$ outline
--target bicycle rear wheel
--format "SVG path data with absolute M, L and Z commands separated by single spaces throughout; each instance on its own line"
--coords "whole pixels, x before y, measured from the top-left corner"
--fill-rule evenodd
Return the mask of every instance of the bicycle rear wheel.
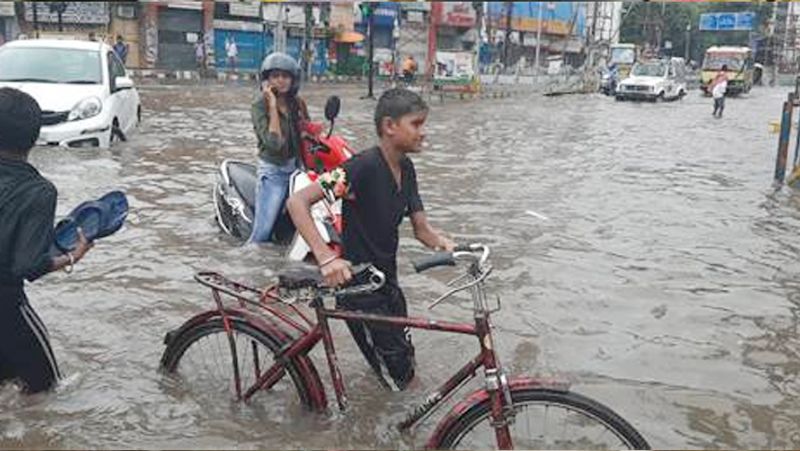
M 238 398 L 235 380 L 234 355 L 221 318 L 217 317 L 180 331 L 176 336 L 167 338 L 167 346 L 161 360 L 161 366 L 164 371 L 180 379 L 181 387 L 194 393 L 207 394 L 215 394 L 226 393 L 229 397 Z M 245 322 L 232 317 L 231 322 L 236 351 L 235 360 L 238 366 L 240 389 L 242 394 L 255 383 L 262 374 L 272 366 L 275 361 L 274 356 L 284 343 L 277 337 L 267 334 Z M 285 367 L 290 376 L 291 383 L 285 377 L 270 389 L 271 399 L 281 399 L 282 405 L 291 409 L 292 402 L 300 404 L 305 407 L 311 407 L 310 389 L 292 361 L 291 362 Z
M 649 449 L 649 444 L 628 422 L 607 407 L 589 398 L 575 393 L 539 388 L 513 388 L 511 394 L 516 414 L 514 422 L 509 426 L 514 449 Z M 490 416 L 490 401 L 487 399 L 464 412 L 441 436 L 440 441 L 432 447 L 443 449 L 497 449 L 497 444 Z

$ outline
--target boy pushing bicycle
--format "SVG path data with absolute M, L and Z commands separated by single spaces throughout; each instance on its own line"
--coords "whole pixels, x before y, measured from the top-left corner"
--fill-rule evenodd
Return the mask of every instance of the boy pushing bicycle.
M 372 263 L 386 275 L 386 282 L 379 292 L 338 299 L 340 308 L 393 316 L 407 316 L 406 301 L 397 279 L 398 228 L 404 216 L 409 216 L 416 238 L 430 249 L 453 251 L 455 244 L 432 227 L 428 222 L 418 190 L 414 166 L 408 154 L 419 153 L 425 136 L 424 127 L 429 108 L 419 95 L 408 90 L 399 88 L 386 91 L 379 99 L 374 116 L 379 144 L 358 154 L 338 168 L 321 176 L 318 182 L 291 196 L 287 202 L 287 208 L 298 231 L 310 246 L 328 286 L 340 286 L 352 280 L 351 264 Z M 414 378 L 414 350 L 408 329 L 379 324 L 367 324 L 361 321 L 348 321 L 348 326 L 359 348 L 384 385 L 395 390 L 404 390 Z M 343 200 L 343 256 L 337 255 L 327 246 L 314 225 L 310 211 L 311 206 L 323 198 Z

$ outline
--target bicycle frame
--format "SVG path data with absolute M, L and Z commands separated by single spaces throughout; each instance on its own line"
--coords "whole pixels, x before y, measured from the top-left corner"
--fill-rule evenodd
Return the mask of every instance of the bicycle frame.
M 342 376 L 337 364 L 337 360 L 329 324 L 329 319 L 352 320 L 475 336 L 479 341 L 480 352 L 408 414 L 404 420 L 397 425 L 400 430 L 408 430 L 432 413 L 446 401 L 460 388 L 475 377 L 479 369 L 483 366 L 486 381 L 485 388 L 491 403 L 491 414 L 499 449 L 512 449 L 512 444 L 509 426 L 513 421 L 514 413 L 508 378 L 501 367 L 494 349 L 490 318 L 492 312 L 485 308 L 485 298 L 476 265 L 467 273 L 475 282 L 471 287 L 474 303 L 482 307 L 475 309 L 474 324 L 450 322 L 420 317 L 401 317 L 370 314 L 326 308 L 321 297 L 317 296 L 311 303 L 316 315 L 316 323 L 312 321 L 292 304 L 288 304 L 310 328 L 305 327 L 264 300 L 280 302 L 280 298 L 272 288 L 262 293 L 248 286 L 229 281 L 217 273 L 199 273 L 195 279 L 212 289 L 214 299 L 225 324 L 234 357 L 234 374 L 238 396 L 246 401 L 259 390 L 272 388 L 286 373 L 285 368 L 287 363 L 299 358 L 306 358 L 309 352 L 322 340 L 324 346 L 330 374 L 338 405 L 341 410 L 346 410 L 348 402 Z M 300 337 L 289 341 L 275 358 L 275 363 L 258 377 L 255 383 L 242 393 L 240 385 L 235 343 L 228 317 L 237 310 L 225 309 L 222 303 L 220 292 L 233 296 L 242 304 L 255 304 L 293 329 L 300 332 Z M 260 293 L 259 303 L 247 298 L 247 294 Z M 324 389 L 320 385 L 321 395 L 324 399 Z

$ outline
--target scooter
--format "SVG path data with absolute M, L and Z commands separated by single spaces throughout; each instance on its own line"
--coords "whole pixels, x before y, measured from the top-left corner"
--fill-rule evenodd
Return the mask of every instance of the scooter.
M 246 241 L 251 235 L 255 208 L 257 179 L 256 168 L 254 164 L 236 160 L 226 159 L 220 164 L 213 194 L 216 221 L 222 231 L 242 242 Z M 335 119 L 338 115 L 341 105 L 340 99 L 334 95 L 327 100 L 325 107 L 325 117 L 331 124 L 326 134 L 323 123 L 305 122 L 302 132 L 301 158 L 304 168 L 294 172 L 290 178 L 289 193 L 294 193 L 315 182 L 319 175 L 335 168 L 353 156 L 353 152 L 344 138 L 338 135 L 332 135 Z M 312 206 L 312 216 L 320 234 L 334 251 L 341 252 L 341 241 L 340 236 L 342 229 L 341 200 L 331 203 L 324 199 Z M 290 260 L 303 261 L 311 257 L 310 248 L 296 231 L 288 214 L 284 208 L 273 228 L 272 242 L 289 244 L 287 256 Z

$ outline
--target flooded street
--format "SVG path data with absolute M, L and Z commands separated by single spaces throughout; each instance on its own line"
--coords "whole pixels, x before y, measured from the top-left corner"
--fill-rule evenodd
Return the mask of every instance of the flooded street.
M 800 444 L 800 331 L 797 324 L 800 301 L 800 196 L 786 189 L 775 194 L 771 187 L 777 136 L 768 133 L 768 122 L 778 120 L 786 89 L 760 88 L 741 99 L 728 99 L 723 120 L 711 118 L 712 102 L 693 91 L 683 101 L 659 104 L 618 102 L 600 95 L 547 98 L 537 95 L 498 100 L 432 102 L 426 151 L 414 157 L 422 196 L 431 222 L 460 241 L 489 243 L 495 268 L 489 287 L 502 298 L 502 310 L 494 316 L 500 356 L 513 375 L 538 375 L 571 381 L 574 390 L 603 402 L 630 421 L 655 448 L 797 448 Z M 55 393 L 26 398 L 7 388 L 0 393 L 0 448 L 422 448 L 438 416 L 412 435 L 399 434 L 392 425 L 478 350 L 470 338 L 414 330 L 421 387 L 401 394 L 383 392 L 342 324 L 335 324 L 336 345 L 351 403 L 349 412 L 320 416 L 269 404 L 267 394 L 246 405 L 222 398 L 187 392 L 157 371 L 165 334 L 193 315 L 214 306 L 209 292 L 191 279 L 196 270 L 216 270 L 238 280 L 265 286 L 283 262 L 283 247 L 239 247 L 220 232 L 213 220 L 212 189 L 217 165 L 225 158 L 254 160 L 256 144 L 249 117 L 250 85 L 142 86 L 144 121 L 137 135 L 110 150 L 36 148 L 31 160 L 59 188 L 59 216 L 83 200 L 117 188 L 127 191 L 131 207 L 128 225 L 119 233 L 100 242 L 72 274 L 53 274 L 28 287 L 29 298 L 47 325 L 61 369 L 68 376 Z M 428 311 L 425 305 L 443 291 L 451 269 L 414 274 L 409 261 L 428 254 L 403 224 L 399 262 L 411 314 L 471 322 L 471 304 L 465 296 Z M 326 95 L 339 94 L 344 99 L 337 129 L 359 150 L 374 144 L 373 101 L 359 99 L 366 89 L 325 84 L 304 89 L 312 116 L 319 120 Z M 313 355 L 323 381 L 330 383 L 320 346 Z

